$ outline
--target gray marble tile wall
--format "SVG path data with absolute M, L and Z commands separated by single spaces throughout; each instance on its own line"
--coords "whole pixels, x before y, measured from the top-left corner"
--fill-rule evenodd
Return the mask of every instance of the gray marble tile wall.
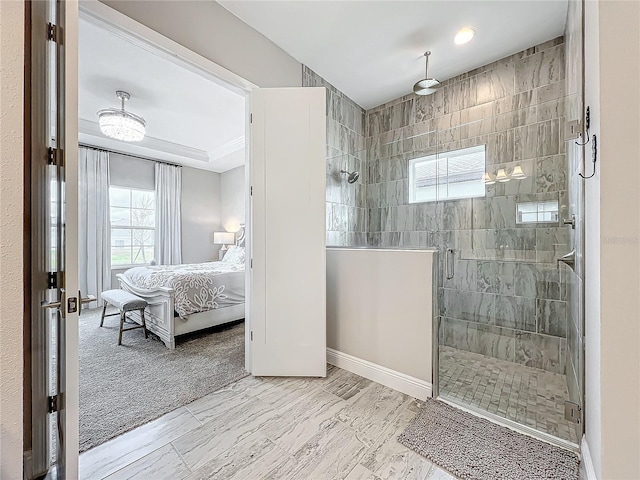
M 584 181 L 579 175 L 585 167 L 585 148 L 569 140 L 567 144 L 568 184 L 568 194 L 569 211 L 567 216 L 575 215 L 577 228 L 570 230 L 570 243 L 576 251 L 576 260 L 575 271 L 563 266 L 562 274 L 565 278 L 567 302 L 567 351 L 566 374 L 569 397 L 571 401 L 584 405 L 582 384 L 583 374 L 583 358 L 584 352 L 583 345 L 584 291 L 583 287 L 584 273 Z M 566 30 L 566 44 L 565 115 L 567 120 L 578 120 L 584 125 L 582 80 L 583 74 L 582 35 L 582 2 L 578 0 L 570 0 L 568 7 Z M 578 438 L 582 437 L 581 424 L 575 426 Z M 590 144 L 586 148 L 590 153 Z
M 441 340 L 444 345 L 565 374 L 567 359 L 567 288 L 555 265 L 555 259 L 570 250 L 571 231 L 557 222 L 527 226 L 516 223 L 516 202 L 558 200 L 560 218 L 568 217 L 569 208 L 567 148 L 564 139 L 566 70 L 564 38 L 557 38 L 446 81 L 434 95 L 420 97 L 410 94 L 366 111 L 365 132 L 368 151 L 366 200 L 367 214 L 367 241 L 370 246 L 435 246 L 442 250 L 449 247 L 455 250 L 454 279 L 443 278 L 444 264 L 440 269 L 442 287 L 439 292 L 442 319 Z M 485 144 L 487 169 L 493 176 L 503 167 L 509 175 L 516 165 L 522 168 L 527 178 L 485 186 L 485 197 L 427 203 L 409 203 L 408 163 L 412 158 Z
M 303 87 L 325 87 L 327 91 L 327 164 L 326 172 L 327 204 L 326 218 L 327 246 L 365 246 L 367 241 L 366 181 L 364 173 L 366 169 L 366 157 L 364 132 L 365 111 L 353 101 L 306 66 L 303 66 Z M 362 174 L 360 178 L 355 184 L 349 184 L 345 176 L 339 170 L 358 171 Z

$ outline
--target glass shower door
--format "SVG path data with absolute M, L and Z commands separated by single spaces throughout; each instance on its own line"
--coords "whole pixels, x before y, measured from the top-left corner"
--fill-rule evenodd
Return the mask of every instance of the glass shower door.
M 578 415 L 580 383 L 574 365 L 580 365 L 575 338 L 579 336 L 581 310 L 577 310 L 580 280 L 572 268 L 556 259 L 572 251 L 575 241 L 571 225 L 565 225 L 565 219 L 570 219 L 569 156 L 562 131 L 565 98 L 557 95 L 552 99 L 496 115 L 492 111 L 485 118 L 438 131 L 437 147 L 442 191 L 438 197 L 438 211 L 441 281 L 439 290 L 438 367 L 437 391 L 440 397 L 562 442 L 577 444 L 581 434 L 580 425 L 566 419 L 565 410 Z

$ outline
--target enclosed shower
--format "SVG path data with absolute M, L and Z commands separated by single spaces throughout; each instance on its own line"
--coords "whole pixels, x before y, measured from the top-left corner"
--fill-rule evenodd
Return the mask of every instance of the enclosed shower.
M 435 289 L 432 293 L 437 306 L 433 324 L 433 396 L 564 446 L 577 446 L 582 435 L 583 377 L 583 183 L 579 175 L 583 169 L 584 139 L 576 133 L 582 131 L 584 115 L 582 96 L 582 5 L 571 1 L 564 35 L 445 81 L 430 96 L 410 94 L 365 111 L 307 68 L 303 75 L 303 85 L 328 88 L 327 245 L 372 248 L 436 248 L 438 253 Z M 352 184 L 340 170 L 364 172 Z

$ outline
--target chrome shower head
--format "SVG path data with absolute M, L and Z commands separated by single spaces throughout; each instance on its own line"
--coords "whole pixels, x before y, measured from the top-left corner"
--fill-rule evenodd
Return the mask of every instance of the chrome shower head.
M 424 55 L 426 59 L 425 64 L 425 78 L 419 81 L 414 85 L 413 90 L 415 94 L 420 95 L 428 95 L 434 93 L 440 84 L 440 82 L 434 78 L 430 78 L 428 75 L 428 62 L 431 52 L 427 51 Z
M 352 184 L 356 182 L 358 180 L 359 176 L 359 172 L 355 171 L 353 172 L 349 172 L 345 170 L 341 170 L 340 173 L 347 174 L 348 176 L 348 183 Z

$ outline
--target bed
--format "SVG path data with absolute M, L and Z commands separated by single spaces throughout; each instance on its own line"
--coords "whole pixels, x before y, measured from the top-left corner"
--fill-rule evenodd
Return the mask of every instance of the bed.
M 178 336 L 235 321 L 245 318 L 245 281 L 244 248 L 236 246 L 229 249 L 223 261 L 194 264 L 147 266 L 135 267 L 117 275 L 121 289 L 132 293 L 146 300 L 148 304 L 145 314 L 147 328 L 161 339 L 169 349 L 173 349 Z M 136 312 L 131 314 L 133 320 L 140 322 Z

